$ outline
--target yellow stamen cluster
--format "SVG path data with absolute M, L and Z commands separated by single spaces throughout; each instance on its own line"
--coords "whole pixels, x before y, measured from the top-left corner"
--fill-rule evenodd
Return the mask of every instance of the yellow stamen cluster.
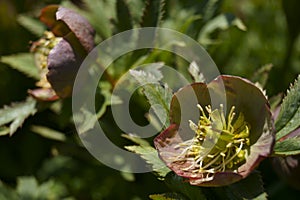
M 250 144 L 249 137 L 250 125 L 244 120 L 244 116 L 241 112 L 236 119 L 235 106 L 231 107 L 229 114 L 227 116 L 227 120 L 225 117 L 223 105 L 221 104 L 219 109 L 212 110 L 210 106 L 206 106 L 205 110 L 199 105 L 197 105 L 201 113 L 201 117 L 197 124 L 189 120 L 190 128 L 195 132 L 195 136 L 190 140 L 178 144 L 175 148 L 181 150 L 181 154 L 175 158 L 175 162 L 183 162 L 190 163 L 190 165 L 181 170 L 186 171 L 192 171 L 192 173 L 199 173 L 206 174 L 207 178 L 212 178 L 214 173 L 228 171 L 236 171 L 236 169 L 244 163 L 248 154 Z
M 46 78 L 46 74 L 48 73 L 47 64 L 48 63 L 47 59 L 50 52 L 54 47 L 62 38 L 58 37 L 55 37 L 55 36 L 52 32 L 46 31 L 44 32 L 44 36 L 40 39 L 38 41 L 34 42 L 31 48 L 31 52 L 34 52 L 35 54 L 35 58 L 36 64 L 40 70 L 41 79 L 40 80 L 36 85 L 40 87 L 46 88 L 50 88 L 51 87 Z

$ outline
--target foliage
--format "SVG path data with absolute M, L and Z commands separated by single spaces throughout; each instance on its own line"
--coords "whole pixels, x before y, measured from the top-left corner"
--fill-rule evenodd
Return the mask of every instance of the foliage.
M 9 123 L 10 123 L 9 129 L 10 127 L 9 135 L 12 136 L 18 128 L 22 125 L 26 118 L 27 118 L 31 115 L 33 115 L 37 112 L 35 105 L 36 105 L 36 101 L 32 98 L 28 97 L 26 101 L 18 103 L 14 103 L 9 106 L 7 106 L 0 110 L 0 126 L 3 126 Z

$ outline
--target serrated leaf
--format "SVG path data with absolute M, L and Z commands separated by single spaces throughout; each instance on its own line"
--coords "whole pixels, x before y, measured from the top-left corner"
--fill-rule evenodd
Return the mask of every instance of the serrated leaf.
M 259 82 L 262 87 L 264 87 L 266 85 L 269 75 L 270 72 L 273 67 L 273 64 L 267 64 L 263 66 L 257 70 L 251 78 L 251 81 L 254 82 Z
M 246 29 L 245 25 L 243 23 L 240 19 L 236 17 L 231 14 L 222 14 L 217 16 L 204 25 L 199 34 L 198 40 L 201 44 L 208 45 L 213 43 L 214 42 L 211 38 L 210 40 L 210 35 L 215 31 L 219 29 L 221 30 L 225 30 L 229 28 L 230 27 L 235 26 L 241 30 L 245 31 Z
M 45 27 L 40 21 L 31 17 L 24 15 L 18 15 L 17 19 L 18 23 L 28 30 L 32 33 L 39 37 L 42 36 L 42 35 L 46 28 Z
M 285 156 L 294 155 L 300 154 L 300 137 L 294 137 L 292 138 L 288 138 L 282 141 L 277 141 L 274 148 L 274 154 L 277 155 L 281 155 Z
M 205 78 L 203 74 L 201 73 L 200 68 L 197 64 L 197 63 L 193 61 L 190 65 L 188 69 L 189 72 L 192 76 L 195 82 L 205 82 Z
M 286 97 L 283 100 L 280 111 L 278 117 L 275 122 L 275 127 L 277 131 L 276 136 L 277 140 L 287 135 L 298 127 L 300 126 L 300 74 L 292 87 L 291 85 L 289 92 L 288 90 Z
M 174 191 L 182 194 L 189 198 L 191 200 L 205 200 L 207 199 L 203 192 L 201 187 L 195 186 L 190 185 L 185 179 L 181 177 L 176 175 L 174 172 L 169 172 L 171 173 L 168 173 L 165 179 L 166 184 Z
M 0 126 L 6 125 L 6 124 L 10 123 L 10 127 L 9 125 L 10 131 L 10 136 L 22 125 L 26 118 L 27 118 L 31 115 L 33 115 L 37 112 L 36 106 L 36 102 L 37 101 L 32 98 L 28 97 L 25 102 L 14 103 L 10 106 L 6 106 L 0 110 Z
M 18 53 L 20 54 L 16 54 L 7 56 L 2 56 L 0 60 L 0 62 L 7 64 L 13 68 L 23 73 L 29 77 L 36 79 L 40 79 L 40 77 L 38 69 L 35 65 L 35 63 L 33 54 L 29 53 Z
M 31 128 L 32 131 L 46 138 L 55 140 L 60 141 L 64 141 L 66 140 L 66 136 L 62 133 L 58 131 L 51 129 L 47 127 L 41 126 L 33 125 Z
M 128 6 L 126 0 L 117 0 L 116 4 L 117 16 L 117 25 L 119 32 L 125 31 L 133 28 L 133 24 L 131 14 Z
M 153 200 L 187 200 L 187 198 L 182 195 L 178 193 L 173 192 L 171 193 L 155 194 L 149 195 L 149 198 Z
M 159 70 L 159 68 L 154 69 L 156 68 L 153 67 L 151 72 L 148 72 L 140 70 L 130 70 L 130 74 L 141 84 L 144 90 L 143 91 L 149 102 L 160 122 L 167 127 L 169 124 L 169 109 L 172 96 L 172 90 L 166 85 L 162 86 L 159 81 L 163 78 Z M 144 84 L 147 83 L 149 84 Z
M 140 25 L 142 26 L 140 27 L 157 27 L 159 26 L 163 16 L 164 11 L 163 11 L 165 3 L 165 0 L 147 0 L 146 3 L 146 5 L 144 9 L 143 14 Z
M 152 165 L 152 167 L 153 171 L 157 173 L 161 178 L 165 177 L 167 173 L 171 171 L 169 168 L 167 168 L 165 164 L 161 161 L 159 157 L 156 149 L 151 146 L 125 146 L 126 149 L 132 152 L 139 154 L 147 163 Z

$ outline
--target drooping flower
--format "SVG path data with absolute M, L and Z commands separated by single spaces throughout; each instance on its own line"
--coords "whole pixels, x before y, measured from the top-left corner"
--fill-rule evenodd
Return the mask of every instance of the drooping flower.
M 250 82 L 242 78 L 231 76 L 220 76 L 208 84 L 200 83 L 194 83 L 179 90 L 172 98 L 170 110 L 170 117 L 171 125 L 154 139 L 154 143 L 159 153 L 160 158 L 166 163 L 166 165 L 178 175 L 187 178 L 191 185 L 206 186 L 218 186 L 231 184 L 249 175 L 262 159 L 268 156 L 272 151 L 274 141 L 273 126 L 268 102 L 265 96 L 260 89 Z
M 59 98 L 57 97 L 64 98 L 70 96 L 72 91 L 74 79 L 80 65 L 86 56 L 94 47 L 94 41 L 95 31 L 86 19 L 74 11 L 66 8 L 55 5 L 51 5 L 44 8 L 41 13 L 40 18 L 41 21 L 46 24 L 51 31 L 46 31 L 43 37 L 38 41 L 33 43 L 32 51 L 36 54 L 36 60 L 41 72 L 41 79 L 36 85 L 42 88 L 30 91 L 31 94 L 35 97 L 42 100 L 53 100 Z

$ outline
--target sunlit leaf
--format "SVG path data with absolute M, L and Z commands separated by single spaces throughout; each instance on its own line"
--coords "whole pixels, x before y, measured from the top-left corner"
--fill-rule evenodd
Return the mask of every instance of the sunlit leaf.
M 141 138 L 135 135 L 131 134 L 122 134 L 122 138 L 123 137 L 141 146 L 148 147 L 146 146 L 150 146 L 149 142 L 144 139 Z
M 273 65 L 271 64 L 267 64 L 263 66 L 257 70 L 251 78 L 251 81 L 254 82 L 259 82 L 262 87 L 264 87 L 266 85 L 269 75 L 270 72 L 273 67 Z
M 20 54 L 16 54 L 7 56 L 3 56 L 0 58 L 0 62 L 7 64 L 13 68 L 23 73 L 29 77 L 36 79 L 39 79 L 40 77 L 38 69 L 35 65 L 34 57 L 33 54 L 29 53 L 18 53 Z
M 275 123 L 275 127 L 277 132 L 276 134 L 276 138 L 277 140 L 287 135 L 298 127 L 300 126 L 300 74 L 297 79 L 294 84 L 294 85 L 291 86 L 289 91 L 287 91 L 287 94 L 283 101 L 281 105 L 281 109 L 277 119 Z
M 205 82 L 205 78 L 203 74 L 201 73 L 200 68 L 197 64 L 196 62 L 192 62 L 189 67 L 188 70 L 189 72 L 192 76 L 195 82 Z
M 0 127 L 0 136 L 6 135 L 10 133 L 10 131 L 9 127 L 3 126 L 4 127 Z
M 163 78 L 159 70 L 159 63 L 157 67 L 157 68 L 152 70 L 151 72 L 147 72 L 140 70 L 130 70 L 130 74 L 141 84 L 144 90 L 143 91 L 154 111 L 157 116 L 163 125 L 168 126 L 168 120 L 169 106 L 171 101 L 172 95 L 172 90 L 166 85 L 162 86 L 159 81 Z M 154 65 L 153 68 L 155 68 Z M 144 84 L 147 83 L 149 84 Z
M 214 41 L 212 40 L 210 35 L 214 32 L 218 30 L 225 30 L 233 26 L 235 26 L 241 30 L 245 31 L 247 29 L 246 28 L 242 21 L 238 18 L 230 14 L 222 14 L 217 16 L 204 25 L 199 34 L 198 40 L 201 44 L 206 45 L 212 44 Z
M 286 156 L 291 155 L 295 155 L 300 154 L 300 137 L 294 137 L 292 138 L 288 138 L 282 141 L 277 141 L 274 148 L 274 154 L 277 155 L 282 155 Z
M 19 177 L 17 181 L 17 187 L 16 189 L 21 198 L 35 199 L 38 198 L 38 184 L 37 180 L 33 177 Z
M 39 185 L 35 177 L 19 177 L 17 180 L 17 186 L 16 190 L 21 200 L 22 199 L 60 199 L 64 196 L 66 195 L 66 190 L 64 186 L 58 182 L 53 181 L 55 180 L 50 180 Z
M 125 146 L 126 149 L 132 152 L 139 154 L 147 163 L 152 165 L 152 167 L 153 171 L 157 173 L 161 178 L 165 177 L 168 172 L 170 172 L 170 169 L 166 167 L 166 166 L 161 160 L 158 156 L 157 150 L 151 146 Z
M 14 103 L 9 106 L 6 106 L 0 110 L 0 126 L 5 125 L 10 123 L 10 133 L 9 131 L 10 136 L 22 125 L 26 118 L 27 118 L 31 115 L 33 115 L 37 112 L 36 106 L 36 102 L 37 101 L 32 98 L 27 98 L 26 101 L 22 102 Z
M 64 141 L 66 140 L 66 136 L 62 133 L 60 132 L 47 127 L 41 126 L 33 125 L 31 128 L 32 131 L 46 138 L 60 141 Z
M 32 33 L 39 37 L 42 36 L 42 35 L 45 30 L 45 26 L 37 19 L 24 15 L 18 15 L 17 20 L 19 23 L 20 24 L 27 29 Z

